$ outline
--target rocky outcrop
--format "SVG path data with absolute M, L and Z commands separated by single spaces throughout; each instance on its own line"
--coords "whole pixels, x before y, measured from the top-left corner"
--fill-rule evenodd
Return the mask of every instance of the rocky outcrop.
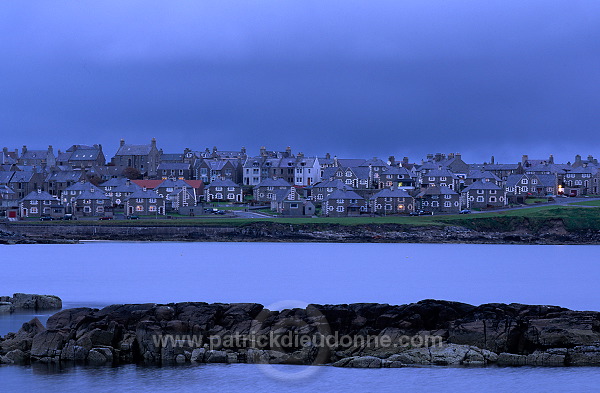
M 37 362 L 54 363 L 66 361 L 95 365 L 133 363 L 159 364 L 184 363 L 250 363 L 311 365 L 316 364 L 332 364 L 339 367 L 373 368 L 402 367 L 415 365 L 480 366 L 495 364 L 506 366 L 600 366 L 600 313 L 573 311 L 558 307 L 515 304 L 486 304 L 479 306 L 447 301 L 425 300 L 417 303 L 396 306 L 384 304 L 311 305 L 304 309 L 271 311 L 258 304 L 218 304 L 194 303 L 113 305 L 102 309 L 81 308 L 64 310 L 50 317 L 46 329 L 35 319 L 23 325 L 19 332 L 9 334 L 0 340 L 0 362 L 14 364 Z
M 62 308 L 62 301 L 59 297 L 51 295 L 41 295 L 31 294 L 15 293 L 12 297 L 6 296 L 0 296 L 0 314 L 14 313 L 14 312 L 30 310 L 31 311 L 54 310 L 58 310 Z

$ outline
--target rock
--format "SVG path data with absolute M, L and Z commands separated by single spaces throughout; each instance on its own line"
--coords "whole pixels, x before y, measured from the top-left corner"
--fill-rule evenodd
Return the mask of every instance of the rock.
M 33 337 L 37 334 L 45 330 L 45 329 L 41 322 L 36 317 L 30 321 L 23 324 L 19 331 L 10 338 L 0 342 L 0 350 L 6 352 L 17 349 L 24 351 L 29 351 L 32 345 Z
M 236 353 L 228 353 L 227 356 L 227 363 L 232 364 L 238 363 L 238 354 Z
M 105 365 L 108 361 L 108 360 L 104 355 L 104 354 L 99 351 L 95 349 L 93 349 L 89 351 L 87 358 L 88 365 L 89 364 L 94 366 Z
M 497 364 L 501 366 L 523 366 L 527 364 L 527 355 L 522 355 L 507 353 L 500 353 L 498 356 Z
M 191 357 L 191 361 L 193 362 L 197 362 L 201 363 L 205 362 L 205 355 L 206 349 L 204 348 L 197 348 L 192 351 Z
M 11 300 L 12 305 L 15 310 L 53 310 L 62 308 L 62 301 L 59 297 L 50 295 L 39 295 L 31 294 L 15 293 Z
M 15 364 L 22 365 L 27 364 L 28 360 L 29 360 L 27 354 L 21 350 L 20 349 L 16 349 L 9 352 L 5 355 L 5 357 L 11 364 Z
M 206 363 L 227 363 L 227 353 L 224 351 L 212 350 L 208 350 L 206 353 L 205 357 L 206 359 Z
M 34 335 L 31 350 L 31 354 L 32 358 L 39 359 L 46 357 L 52 358 L 56 357 L 60 357 L 62 347 L 65 341 L 65 336 L 57 331 L 46 330 Z
M 78 345 L 77 346 L 75 340 L 70 340 L 64 347 L 61 353 L 61 360 L 72 361 L 84 361 L 87 357 L 90 350 L 86 348 Z
M 574 348 L 568 350 L 568 365 L 575 366 L 600 366 L 600 346 L 578 346 Z
M 338 367 L 361 368 L 381 368 L 383 364 L 382 359 L 372 356 L 355 356 L 357 357 L 346 358 L 334 363 L 333 362 L 333 366 Z
M 180 354 L 175 357 L 175 362 L 179 364 L 182 364 L 186 362 L 186 358 L 184 354 Z
M 14 308 L 10 302 L 0 302 L 0 314 L 9 314 L 13 312 L 14 312 Z

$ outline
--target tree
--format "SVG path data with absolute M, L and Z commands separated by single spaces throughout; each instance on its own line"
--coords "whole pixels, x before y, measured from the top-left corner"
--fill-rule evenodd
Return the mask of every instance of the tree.
M 123 170 L 123 175 L 129 179 L 130 180 L 134 180 L 143 178 L 139 170 L 135 168 L 131 167 L 128 167 Z

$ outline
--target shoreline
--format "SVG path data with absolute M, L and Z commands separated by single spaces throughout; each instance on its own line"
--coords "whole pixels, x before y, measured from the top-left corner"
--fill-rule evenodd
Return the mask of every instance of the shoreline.
M 304 308 L 271 311 L 256 303 L 213 303 L 191 302 L 160 304 L 124 304 L 108 306 L 102 309 L 86 308 L 65 309 L 51 316 L 45 328 L 36 318 L 27 323 L 16 333 L 10 333 L 0 339 L 0 364 L 50 364 L 71 363 L 94 366 L 131 364 L 152 365 L 215 363 L 234 364 L 238 363 L 259 364 L 320 365 L 356 368 L 387 368 L 433 366 L 542 366 L 561 367 L 600 366 L 600 312 L 571 310 L 555 306 L 493 303 L 476 306 L 463 303 L 439 300 L 424 300 L 416 303 L 397 305 L 366 303 L 327 305 L 311 304 Z M 234 341 L 233 337 L 250 337 L 250 341 Z M 344 337 L 355 338 L 345 345 Z M 304 336 L 313 338 L 302 342 Z

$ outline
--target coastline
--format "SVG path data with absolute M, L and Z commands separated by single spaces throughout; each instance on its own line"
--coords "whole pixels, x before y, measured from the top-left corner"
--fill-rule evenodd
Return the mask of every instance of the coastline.
M 344 243 L 454 243 L 477 244 L 526 244 L 549 245 L 600 245 L 600 230 L 587 228 L 576 229 L 570 228 L 560 219 L 504 221 L 488 218 L 468 221 L 460 225 L 413 225 L 388 223 L 347 225 L 323 223 L 307 224 L 292 224 L 267 221 L 256 221 L 239 225 L 216 225 L 212 224 L 194 225 L 158 225 L 154 223 L 146 225 L 142 222 L 131 225 L 114 223 L 110 225 L 84 224 L 56 224 L 34 223 L 0 224 L 0 244 L 71 244 L 83 241 L 109 241 L 113 240 L 128 241 L 251 242 L 295 242 Z

